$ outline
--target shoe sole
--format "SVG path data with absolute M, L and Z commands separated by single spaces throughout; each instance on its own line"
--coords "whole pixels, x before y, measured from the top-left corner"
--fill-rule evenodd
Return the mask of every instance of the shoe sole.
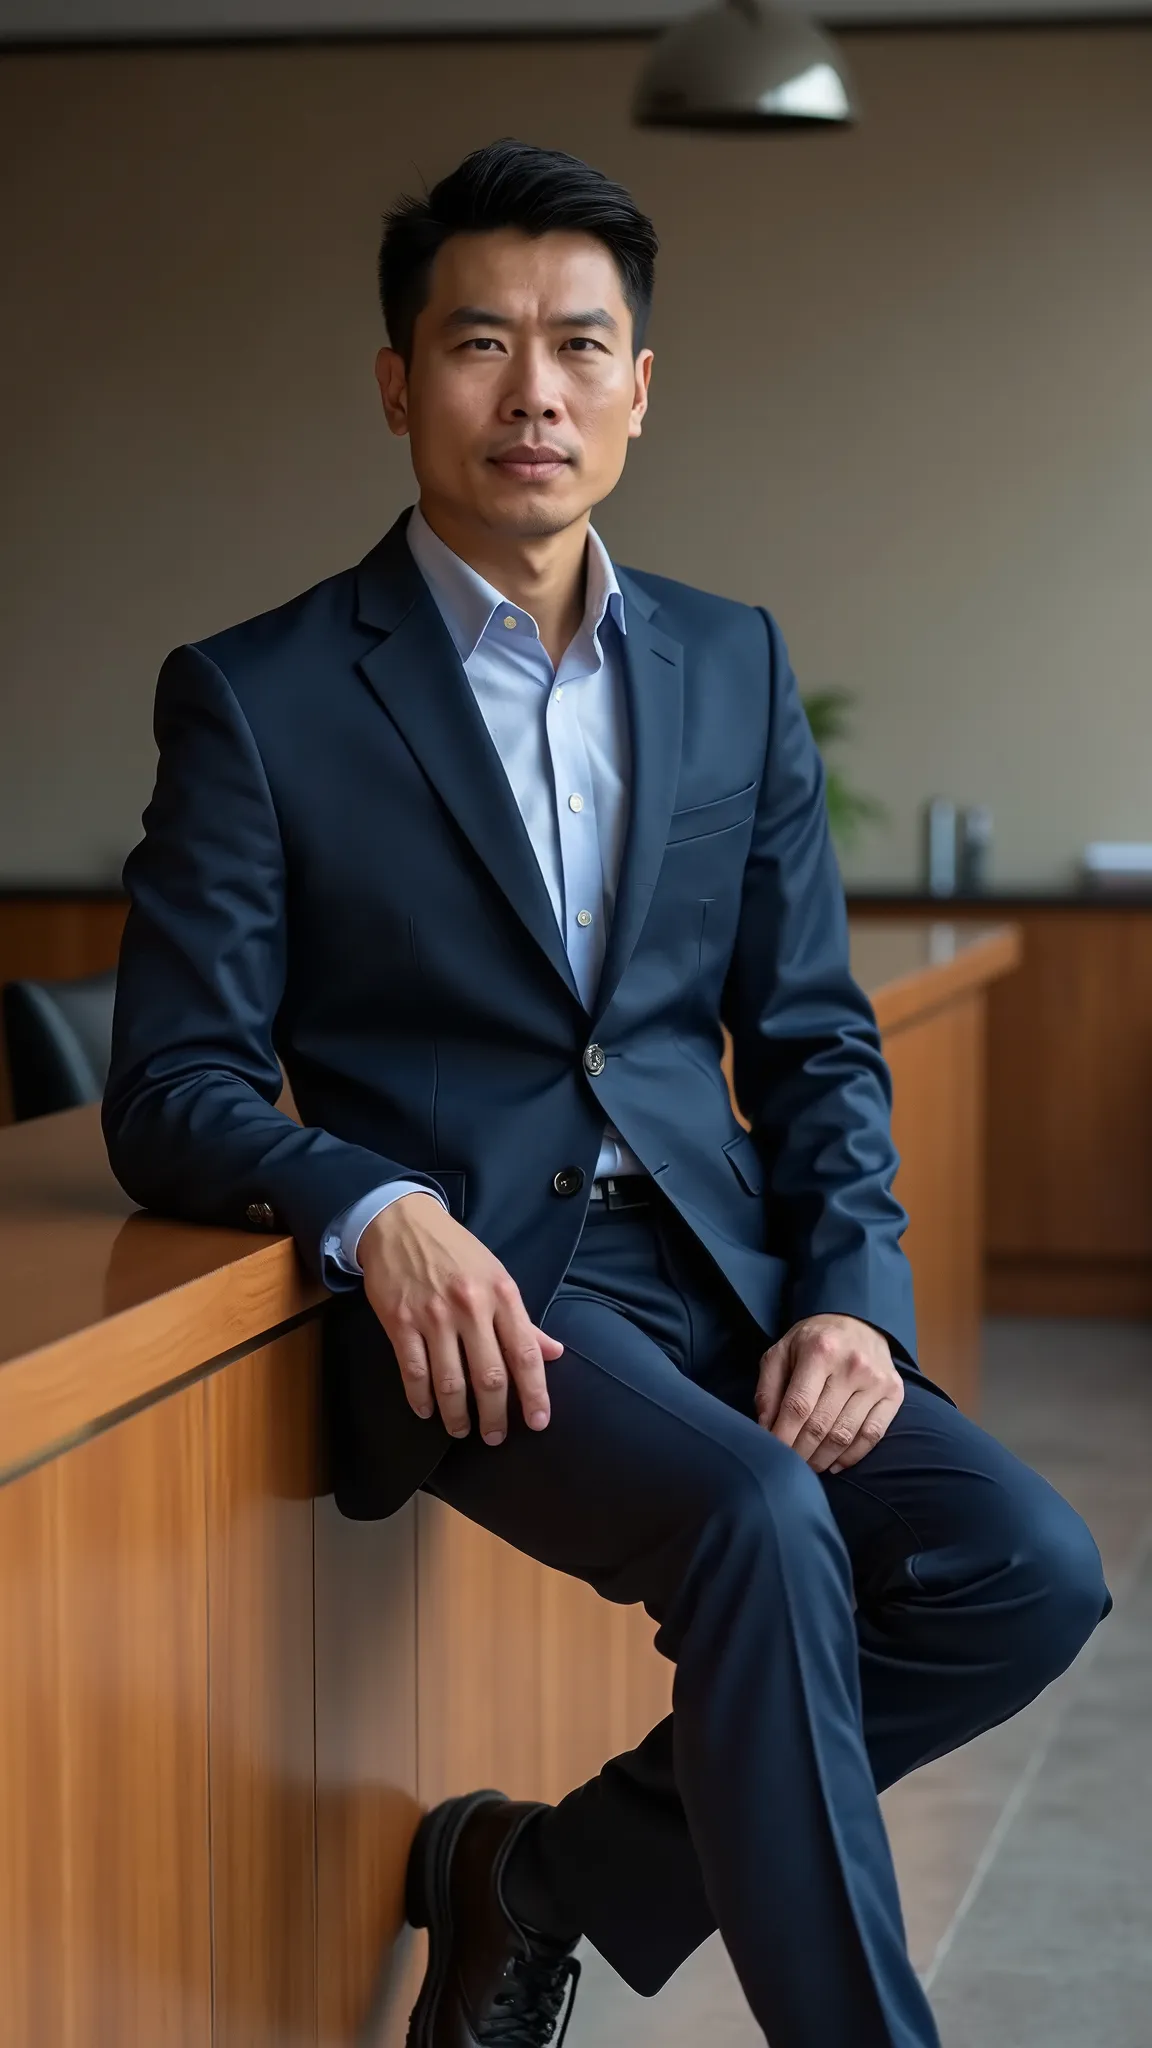
M 434 2048 L 434 2030 L 441 1998 L 448 1979 L 453 1933 L 450 1890 L 450 1872 L 453 1853 L 464 1826 L 480 1806 L 505 1802 L 505 1795 L 495 1790 L 484 1790 L 439 1804 L 422 1817 L 409 1854 L 405 1890 L 405 1914 L 410 1926 L 428 1929 L 429 1949 L 427 1971 L 410 2017 L 407 2036 L 407 2048 Z

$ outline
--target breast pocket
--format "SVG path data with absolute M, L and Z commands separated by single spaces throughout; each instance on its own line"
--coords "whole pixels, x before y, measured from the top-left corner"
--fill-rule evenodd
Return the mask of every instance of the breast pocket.
M 754 811 L 758 784 L 754 782 L 710 802 L 673 811 L 667 837 L 668 844 L 705 837 L 731 829 L 747 821 Z

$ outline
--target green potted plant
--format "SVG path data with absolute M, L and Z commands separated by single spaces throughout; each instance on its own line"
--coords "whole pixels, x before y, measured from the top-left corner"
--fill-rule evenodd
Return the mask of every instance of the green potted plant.
M 840 769 L 829 765 L 827 751 L 850 736 L 853 693 L 843 688 L 830 688 L 803 696 L 802 702 L 814 739 L 825 762 L 827 807 L 831 832 L 840 849 L 846 851 L 855 844 L 861 832 L 868 826 L 886 822 L 888 815 L 886 807 L 876 799 L 851 787 Z

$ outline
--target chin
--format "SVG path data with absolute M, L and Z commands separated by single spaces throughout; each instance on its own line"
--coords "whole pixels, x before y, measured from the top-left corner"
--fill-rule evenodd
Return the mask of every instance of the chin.
M 510 536 L 527 538 L 544 537 L 563 531 L 581 517 L 587 509 L 583 502 L 565 501 L 550 496 L 547 491 L 533 489 L 502 496 L 485 507 L 486 523 L 494 530 Z

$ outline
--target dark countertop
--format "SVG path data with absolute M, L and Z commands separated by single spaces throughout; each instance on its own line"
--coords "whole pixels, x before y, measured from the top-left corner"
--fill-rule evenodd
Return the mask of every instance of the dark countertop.
M 103 883 L 83 882 L 0 882 L 0 901 L 90 902 L 127 901 L 125 892 L 119 884 L 111 881 Z
M 849 908 L 912 909 L 946 917 L 953 910 L 968 911 L 986 909 L 991 913 L 1017 908 L 1092 909 L 1152 909 L 1152 883 L 1102 888 L 1060 884 L 1050 885 L 998 885 L 978 895 L 931 896 L 919 885 L 850 885 L 846 891 Z M 87 902 L 127 902 L 125 891 L 114 882 L 0 882 L 0 901 Z
M 970 912 L 983 910 L 992 913 L 1033 908 L 1067 909 L 1152 910 L 1152 884 L 1143 883 L 1112 887 L 1089 887 L 1064 884 L 1008 886 L 999 885 L 977 895 L 932 896 L 919 886 L 849 886 L 846 892 L 849 909 L 910 909 L 947 918 L 954 911 Z

